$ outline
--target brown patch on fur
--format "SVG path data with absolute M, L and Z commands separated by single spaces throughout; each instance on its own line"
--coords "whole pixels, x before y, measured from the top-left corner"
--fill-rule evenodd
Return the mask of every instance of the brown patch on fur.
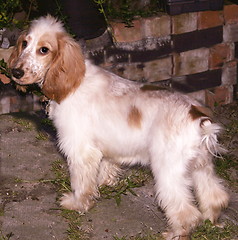
M 143 85 L 140 89 L 140 90 L 145 91 L 156 91 L 163 90 L 167 90 L 167 88 L 165 87 L 153 85 Z
M 142 117 L 141 113 L 137 107 L 136 106 L 132 106 L 129 112 L 127 120 L 129 125 L 136 128 L 141 128 L 141 123 Z
M 213 116 L 213 115 L 212 111 L 208 108 L 200 106 L 196 106 L 192 105 L 190 110 L 189 113 L 192 119 L 195 120 L 202 117 L 212 118 Z
M 57 38 L 58 40 L 58 48 L 55 54 L 56 55 L 50 68 L 45 77 L 42 89 L 43 93 L 49 98 L 59 103 L 78 88 L 84 76 L 85 72 L 85 66 L 84 59 L 79 46 L 73 39 L 66 34 L 58 34 Z

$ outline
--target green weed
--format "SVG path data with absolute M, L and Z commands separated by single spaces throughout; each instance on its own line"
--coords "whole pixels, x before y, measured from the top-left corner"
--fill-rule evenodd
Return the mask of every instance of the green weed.
M 0 231 L 0 240 L 9 240 L 13 235 L 13 233 L 11 232 L 6 235 L 3 234 L 1 230 Z
M 64 193 L 62 192 L 71 191 L 69 176 L 66 164 L 65 164 L 60 160 L 58 160 L 52 163 L 52 171 L 53 171 L 55 175 L 55 179 L 53 180 L 50 181 L 57 186 L 57 190 L 60 194 Z
M 150 234 L 142 236 L 140 233 L 139 235 L 130 237 L 122 236 L 124 237 L 118 237 L 114 236 L 114 240 L 164 240 L 164 239 L 161 234 Z
M 237 239 L 238 235 L 238 226 L 232 223 L 228 222 L 226 222 L 224 227 L 218 227 L 214 225 L 208 220 L 206 221 L 205 221 L 203 225 L 199 226 L 193 234 L 192 236 L 192 240 L 228 240 Z
M 150 176 L 149 172 L 141 169 L 137 169 L 133 171 L 132 172 L 129 176 L 125 178 L 120 180 L 115 186 L 101 186 L 99 190 L 100 190 L 100 194 L 102 198 L 106 199 L 110 199 L 114 198 L 118 206 L 120 204 L 122 195 L 126 195 L 129 193 L 136 195 L 136 193 L 132 189 L 137 188 L 143 186 Z
M 33 130 L 33 124 L 29 121 L 22 119 L 14 119 L 14 122 L 23 127 L 27 130 Z
M 66 219 L 67 219 L 68 223 L 67 236 L 67 240 L 78 240 L 82 239 L 85 240 L 87 239 L 87 235 L 81 228 L 81 216 L 78 212 L 64 209 L 61 211 L 61 215 Z
M 48 138 L 47 134 L 42 132 L 38 132 L 38 135 L 36 137 L 37 140 L 44 140 L 44 141 L 48 139 Z

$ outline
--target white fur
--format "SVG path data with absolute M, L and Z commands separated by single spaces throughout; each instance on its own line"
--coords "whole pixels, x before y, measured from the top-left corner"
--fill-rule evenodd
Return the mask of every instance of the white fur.
M 66 97 L 58 101 L 52 100 L 50 107 L 50 117 L 53 121 L 58 131 L 58 139 L 59 148 L 67 157 L 71 178 L 72 193 L 64 195 L 61 203 L 64 207 L 82 212 L 87 211 L 92 205 L 94 200 L 99 196 L 98 187 L 102 184 L 113 184 L 116 180 L 123 164 L 129 165 L 140 164 L 150 167 L 154 176 L 156 198 L 159 205 L 163 208 L 171 226 L 167 239 L 179 239 L 182 235 L 184 239 L 188 239 L 188 235 L 201 219 L 209 219 L 214 222 L 219 216 L 221 209 L 227 206 L 228 196 L 214 173 L 212 159 L 212 155 L 216 155 L 220 148 L 216 137 L 221 128 L 199 110 L 194 112 L 190 109 L 203 108 L 200 104 L 187 96 L 165 90 L 151 91 L 141 84 L 133 82 L 119 77 L 94 65 L 86 60 L 84 64 L 78 67 L 85 67 L 86 71 L 82 76 L 76 72 L 74 78 L 82 78 L 79 86 L 67 93 Z M 47 17 L 34 22 L 28 34 L 34 41 L 27 51 L 35 52 L 34 46 L 37 46 L 37 38 L 41 38 L 46 33 L 52 30 L 54 38 L 47 41 L 57 41 L 57 32 L 65 34 L 60 23 L 55 22 L 52 18 Z M 40 70 L 39 76 L 47 75 L 51 68 L 51 63 L 43 64 L 46 68 L 40 68 L 36 61 L 31 61 L 34 54 L 24 55 L 24 49 L 20 58 L 24 58 L 24 61 L 34 63 L 33 72 Z M 66 49 L 75 44 L 71 44 L 72 39 L 67 35 L 69 43 Z M 21 59 L 14 60 L 20 66 Z M 17 82 L 24 83 L 24 77 Z M 195 189 L 196 199 L 191 190 Z M 195 199 L 199 202 L 199 208 L 195 203 Z M 73 69 L 64 69 L 66 73 Z M 58 65 L 59 71 L 64 67 Z M 46 79 L 44 84 L 52 80 Z M 32 58 L 21 57 L 30 55 Z M 73 52 L 78 55 L 77 49 Z

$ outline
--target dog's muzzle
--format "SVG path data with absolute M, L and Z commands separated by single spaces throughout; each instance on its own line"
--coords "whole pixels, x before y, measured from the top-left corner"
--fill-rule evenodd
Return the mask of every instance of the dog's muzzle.
M 24 75 L 24 71 L 22 69 L 18 68 L 13 68 L 11 71 L 13 77 L 16 77 L 14 78 L 19 79 L 23 77 Z

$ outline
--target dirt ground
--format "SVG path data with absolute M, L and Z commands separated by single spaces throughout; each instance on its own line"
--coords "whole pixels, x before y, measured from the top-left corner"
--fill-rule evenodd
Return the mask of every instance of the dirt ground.
M 16 114 L 0 115 L 0 152 L 1 156 L 0 169 L 0 240 L 14 240 L 18 239 L 23 240 L 45 240 L 88 239 L 94 240 L 109 239 L 128 239 L 122 236 L 132 237 L 130 236 L 157 234 L 166 230 L 166 221 L 163 214 L 157 207 L 154 200 L 153 183 L 152 179 L 148 178 L 140 187 L 135 188 L 126 194 L 121 194 L 119 206 L 114 198 L 109 199 L 105 198 L 100 199 L 94 208 L 85 215 L 80 217 L 76 227 L 77 232 L 83 232 L 81 237 L 69 230 L 73 220 L 63 214 L 58 202 L 59 194 L 57 184 L 55 184 L 56 175 L 52 169 L 52 165 L 56 162 L 61 162 L 64 166 L 64 160 L 57 150 L 56 144 L 55 132 L 41 113 L 20 113 Z M 225 125 L 226 129 L 222 140 L 228 149 L 233 162 L 225 158 L 229 163 L 224 167 L 218 166 L 218 170 L 221 176 L 224 177 L 226 186 L 231 195 L 231 199 L 229 207 L 222 213 L 221 222 L 229 221 L 232 224 L 238 226 L 238 188 L 237 181 L 238 135 L 238 123 L 237 119 L 238 111 L 238 104 L 235 103 L 216 110 L 217 119 Z M 218 239 L 238 239 L 237 234 L 232 234 L 232 237 Z M 214 239 L 212 238 L 196 238 L 199 239 Z

